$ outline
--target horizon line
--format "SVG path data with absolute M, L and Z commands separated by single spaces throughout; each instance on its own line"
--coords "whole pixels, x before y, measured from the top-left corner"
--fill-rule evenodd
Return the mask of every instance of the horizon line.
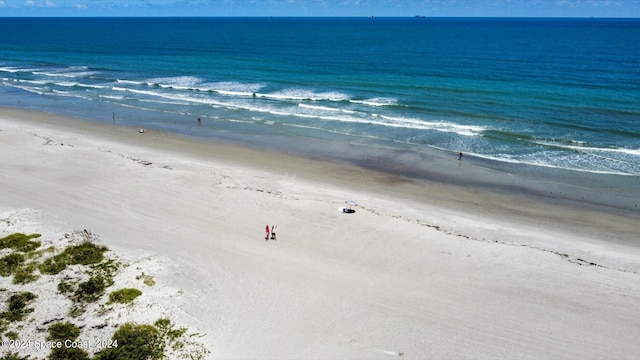
M 375 18 L 390 19 L 410 18 L 419 19 L 640 19 L 639 17 L 609 16 L 611 17 L 588 16 L 430 16 L 422 15 L 390 16 L 365 15 L 357 16 L 353 15 L 345 16 L 317 16 L 297 15 L 279 16 L 263 15 L 259 16 L 255 15 L 221 15 L 217 16 L 187 15 L 172 16 L 162 15 L 115 15 L 111 16 L 107 15 L 53 15 L 49 16 L 35 15 L 32 16 L 28 15 L 4 16 L 0 15 L 0 18 L 353 18 L 377 19 Z

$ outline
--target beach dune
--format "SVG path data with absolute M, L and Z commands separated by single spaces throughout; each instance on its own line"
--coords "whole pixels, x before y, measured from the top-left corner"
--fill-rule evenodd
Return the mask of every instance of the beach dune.
M 145 129 L 143 134 L 136 129 L 4 108 L 0 113 L 0 210 L 31 209 L 40 213 L 42 228 L 91 229 L 107 247 L 124 256 L 152 255 L 164 261 L 170 270 L 157 273 L 158 280 L 182 291 L 180 306 L 186 317 L 179 320 L 207 334 L 213 358 L 395 358 L 602 358 L 633 359 L 640 353 L 640 231 L 637 214 L 612 214 L 591 209 L 551 204 L 529 197 L 395 177 L 345 165 L 181 137 Z M 344 214 L 337 210 L 349 199 L 357 200 L 354 214 Z M 277 240 L 264 241 L 264 227 L 277 225 Z

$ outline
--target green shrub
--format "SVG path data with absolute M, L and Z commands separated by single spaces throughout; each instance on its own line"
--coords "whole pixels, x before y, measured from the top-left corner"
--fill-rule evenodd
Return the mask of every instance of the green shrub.
M 21 266 L 15 271 L 13 281 L 14 284 L 24 284 L 32 282 L 38 279 L 38 275 L 34 275 L 34 272 L 39 264 L 35 262 L 31 262 Z
M 0 259 L 0 276 L 8 276 L 12 275 L 15 270 L 23 263 L 24 263 L 25 259 L 23 255 L 18 253 L 12 253 L 7 255 Z
M 127 303 L 131 303 L 134 299 L 143 294 L 140 290 L 133 288 L 125 288 L 112 292 L 109 296 L 109 301 L 112 302 L 123 303 L 123 304 Z
M 34 309 L 26 309 L 27 304 L 33 300 L 37 297 L 35 294 L 28 292 L 21 292 L 23 293 L 18 293 L 11 296 L 8 301 L 8 310 L 0 314 L 0 318 L 5 319 L 10 322 L 19 321 L 23 319 L 25 315 L 34 311 Z
M 14 341 L 18 339 L 19 338 L 19 334 L 17 332 L 13 331 L 10 331 L 5 334 L 8 339 L 10 340 L 14 340 Z
M 114 334 L 112 338 L 115 347 L 105 349 L 95 355 L 94 359 L 99 360 L 127 360 L 150 359 L 164 359 L 164 350 L 162 346 L 161 335 L 156 327 L 149 325 L 135 325 L 130 323 L 126 323 L 119 328 Z
M 64 346 L 60 348 L 53 348 L 48 358 L 50 360 L 89 360 L 91 359 L 88 353 L 83 349 L 79 348 L 67 347 Z
M 59 273 L 67 267 L 66 258 L 60 255 L 56 255 L 45 260 L 39 267 L 40 272 L 43 274 L 55 275 Z
M 56 341 L 76 340 L 80 334 L 80 329 L 72 323 L 68 322 L 59 322 L 50 326 L 48 330 L 48 335 L 46 340 L 51 341 L 58 342 Z
M 85 282 L 79 283 L 78 287 L 74 293 L 75 297 L 78 301 L 93 302 L 97 301 L 104 293 L 106 288 L 105 280 L 101 275 L 89 277 L 91 278 Z
M 65 280 L 61 280 L 59 284 L 58 282 L 57 288 L 60 293 L 63 294 L 69 293 L 73 291 L 74 289 L 74 284 L 66 281 Z
M 40 271 L 45 274 L 49 274 L 53 275 L 57 274 L 63 270 L 69 265 L 88 265 L 100 263 L 104 258 L 104 252 L 108 250 L 106 247 L 97 245 L 87 241 L 86 241 L 78 245 L 68 247 L 61 253 L 45 260 L 40 267 Z
M 108 250 L 106 247 L 97 245 L 90 242 L 86 241 L 81 244 L 71 247 L 66 248 L 63 253 L 69 258 L 68 264 L 72 265 L 76 264 L 87 265 L 99 263 L 104 259 L 104 252 Z
M 0 249 L 10 248 L 17 251 L 24 252 L 29 252 L 34 250 L 41 246 L 41 242 L 39 241 L 30 240 L 34 238 L 38 238 L 42 235 L 37 234 L 26 235 L 21 233 L 15 233 L 0 239 Z

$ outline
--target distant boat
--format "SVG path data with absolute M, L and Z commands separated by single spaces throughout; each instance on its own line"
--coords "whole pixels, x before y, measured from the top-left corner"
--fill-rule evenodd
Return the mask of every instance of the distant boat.
M 426 18 L 426 16 L 422 15 L 415 15 L 415 18 Z

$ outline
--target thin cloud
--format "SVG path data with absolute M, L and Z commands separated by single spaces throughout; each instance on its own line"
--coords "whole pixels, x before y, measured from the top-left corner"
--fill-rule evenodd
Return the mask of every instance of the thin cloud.
M 49 8 L 55 7 L 55 6 L 54 2 L 50 0 L 40 1 L 27 0 L 24 4 L 27 7 Z

